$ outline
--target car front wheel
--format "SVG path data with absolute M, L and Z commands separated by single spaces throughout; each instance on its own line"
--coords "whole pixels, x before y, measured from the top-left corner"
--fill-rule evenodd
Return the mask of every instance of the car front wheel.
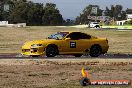
M 57 55 L 58 51 L 57 47 L 53 46 L 48 46 L 46 49 L 46 56 L 49 57 L 55 57 Z
M 81 57 L 83 55 L 81 54 L 76 54 L 73 56 L 77 57 Z

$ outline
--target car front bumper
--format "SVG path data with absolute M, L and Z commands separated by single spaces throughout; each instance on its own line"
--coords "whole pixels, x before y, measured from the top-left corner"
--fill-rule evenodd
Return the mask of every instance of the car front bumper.
M 23 48 L 21 53 L 22 55 L 33 56 L 35 55 L 40 56 L 47 54 L 45 53 L 45 49 L 41 47 L 37 47 L 39 48 L 33 48 L 27 49 Z

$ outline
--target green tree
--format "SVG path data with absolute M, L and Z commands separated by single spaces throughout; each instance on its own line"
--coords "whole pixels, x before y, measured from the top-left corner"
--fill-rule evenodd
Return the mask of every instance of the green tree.
M 132 20 L 128 20 L 130 21 L 126 22 L 126 24 L 131 25 L 132 25 Z
M 1 21 L 4 20 L 8 21 L 9 19 L 10 13 L 13 7 L 13 2 L 10 0 L 4 0 L 0 2 L 1 7 L 0 8 L 0 19 Z M 4 5 L 9 5 L 9 10 L 7 11 L 4 10 Z
M 28 3 L 24 2 L 17 2 L 16 1 L 15 6 L 11 13 L 10 14 L 10 22 L 13 23 L 20 23 L 27 22 L 27 13 L 29 10 Z
M 3 13 L 2 15 L 3 12 L 4 11 L 0 10 L 0 21 L 4 20 L 3 19 Z
M 127 8 L 126 10 L 126 14 L 132 14 L 132 9 Z
M 64 23 L 64 25 L 65 25 L 69 26 L 74 25 L 74 20 L 68 19 L 66 19 Z
M 11 12 L 10 15 L 9 19 L 11 20 L 8 20 L 12 23 L 21 23 L 23 22 L 28 24 L 26 25 L 61 25 L 63 24 L 63 20 L 62 16 L 59 11 L 56 7 L 56 5 L 52 3 L 47 3 L 44 7 L 44 5 L 40 3 L 36 3 L 30 2 L 32 1 L 26 2 L 25 0 L 22 0 L 18 1 L 14 1 L 14 7 Z
M 116 6 L 112 5 L 111 4 L 111 8 L 110 10 L 107 6 L 105 12 L 105 16 L 109 16 L 115 20 L 124 20 L 126 17 L 126 13 L 127 12 L 123 11 L 123 6 L 119 5 L 114 5 Z
M 30 25 L 42 25 L 42 21 L 43 11 L 43 4 L 41 4 L 37 3 L 35 4 L 31 2 L 29 3 L 28 4 L 28 9 L 29 7 L 27 14 L 27 24 Z
M 84 24 L 88 24 L 90 20 L 91 21 L 93 21 L 87 18 L 89 16 L 101 16 L 102 15 L 102 11 L 99 7 L 98 5 L 90 5 L 85 8 L 84 9 L 80 15 L 81 16 L 77 16 L 75 23 L 77 24 L 81 24 L 79 23 Z M 92 9 L 92 7 L 97 7 L 97 14 L 95 14 L 91 13 Z
M 63 20 L 62 16 L 59 11 L 56 7 L 56 5 L 52 3 L 47 3 L 44 8 L 44 13 L 42 18 L 43 24 L 44 25 L 62 25 L 63 24 Z

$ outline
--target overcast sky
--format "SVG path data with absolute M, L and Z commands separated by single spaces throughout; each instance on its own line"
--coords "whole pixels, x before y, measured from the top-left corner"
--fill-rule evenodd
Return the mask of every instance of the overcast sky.
M 79 15 L 85 7 L 89 5 L 90 4 L 95 5 L 99 5 L 101 9 L 104 9 L 106 6 L 111 7 L 109 6 L 118 4 L 123 6 L 125 10 L 127 8 L 132 8 L 132 0 L 31 0 L 35 2 L 44 3 L 51 2 L 56 4 L 58 9 L 59 9 L 61 14 L 62 14 L 65 19 L 68 18 L 72 19 L 77 17 L 75 16 L 79 16 Z

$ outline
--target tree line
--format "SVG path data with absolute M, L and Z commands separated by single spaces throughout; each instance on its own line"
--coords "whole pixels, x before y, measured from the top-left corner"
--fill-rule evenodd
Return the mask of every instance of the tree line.
M 93 20 L 87 19 L 87 16 L 108 16 L 114 20 L 115 21 L 125 20 L 126 18 L 126 14 L 132 14 L 132 9 L 128 9 L 128 8 L 125 10 L 123 10 L 123 6 L 121 5 L 114 5 L 116 6 L 112 5 L 111 6 L 110 8 L 106 7 L 105 10 L 99 9 L 101 8 L 97 5 L 89 5 L 85 8 L 84 9 L 80 15 L 78 16 L 77 17 L 75 21 L 76 24 L 81 24 L 79 23 L 83 24 L 87 24 L 91 21 Z M 92 9 L 92 7 L 97 7 L 97 13 L 95 14 L 91 13 Z
M 27 23 L 27 25 L 62 25 L 63 23 L 63 18 L 61 14 L 60 13 L 60 12 L 56 6 L 56 4 L 50 3 L 46 3 L 45 5 L 41 3 L 34 3 L 30 1 L 27 2 L 26 0 L 6 0 L 4 3 L 8 4 L 10 7 L 9 11 L 4 11 L 4 7 L 2 8 L 1 6 L 0 11 L 0 18 L 1 22 L 3 20 L 8 20 L 10 24 L 11 23 Z
M 90 5 L 86 6 L 82 12 L 81 12 L 79 16 L 77 16 L 75 20 L 66 19 L 65 21 L 60 13 L 60 12 L 56 6 L 56 4 L 52 3 L 48 3 L 44 4 L 40 3 L 34 3 L 30 1 L 24 0 L 1 0 L 0 3 L 0 21 L 6 20 L 4 21 L 9 21 L 9 23 L 27 23 L 27 25 L 52 25 L 67 25 L 82 24 L 88 24 L 88 23 L 93 20 L 87 19 L 87 16 L 104 16 L 108 16 L 114 19 L 115 20 L 122 20 L 126 19 L 126 14 L 132 14 L 132 9 L 128 9 L 124 10 L 122 5 L 111 5 L 111 7 L 110 8 L 106 7 L 105 10 L 99 9 L 101 8 L 97 5 Z M 96 14 L 92 13 L 91 14 L 92 8 L 93 7 L 97 7 L 97 12 Z M 8 11 L 5 11 L 4 8 L 4 4 L 6 4 L 10 7 Z

